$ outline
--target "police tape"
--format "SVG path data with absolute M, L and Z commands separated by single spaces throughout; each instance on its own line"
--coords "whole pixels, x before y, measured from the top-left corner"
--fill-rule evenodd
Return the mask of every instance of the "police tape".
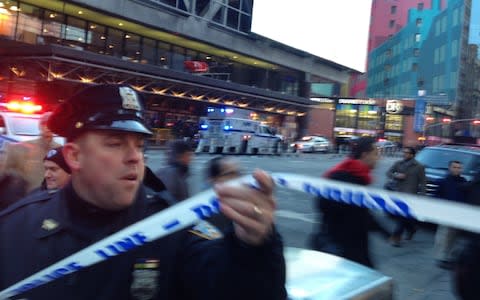
M 198 194 L 174 206 L 146 218 L 66 258 L 38 272 L 0 292 L 0 299 L 6 299 L 87 267 L 128 251 L 144 244 L 185 228 L 210 217 L 219 212 L 219 204 L 214 192 L 210 190 Z M 303 192 L 315 196 L 343 203 L 381 211 L 385 213 L 416 219 L 421 221 L 434 223 L 480 233 L 480 208 L 470 205 L 389 191 L 325 179 L 285 173 L 273 173 L 272 178 L 278 186 Z M 256 183 L 250 175 L 229 183 L 235 185 L 246 183 L 255 188 Z

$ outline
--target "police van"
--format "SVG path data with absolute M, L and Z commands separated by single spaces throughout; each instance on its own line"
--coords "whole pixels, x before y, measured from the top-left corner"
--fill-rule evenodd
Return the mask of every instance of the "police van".
M 240 154 L 275 154 L 279 152 L 280 148 L 281 138 L 273 132 L 270 127 L 259 121 L 248 119 L 227 117 L 225 118 L 202 118 L 200 128 L 200 139 L 195 153 Z
M 29 102 L 9 102 L 7 103 L 0 103 L 0 156 L 4 151 L 6 144 L 14 142 L 19 142 L 31 140 L 38 138 L 40 135 L 39 123 L 42 115 L 40 112 L 42 108 L 40 105 L 36 105 Z M 64 143 L 63 138 L 55 137 L 54 139 L 57 143 L 62 144 Z

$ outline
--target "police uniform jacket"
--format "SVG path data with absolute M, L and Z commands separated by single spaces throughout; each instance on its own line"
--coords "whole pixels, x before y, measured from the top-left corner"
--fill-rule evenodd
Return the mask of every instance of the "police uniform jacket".
M 40 286 L 16 296 L 12 299 L 143 299 L 285 299 L 285 267 L 281 239 L 275 232 L 262 246 L 252 247 L 244 244 L 236 238 L 233 232 L 225 233 L 224 238 L 216 238 L 210 234 L 193 229 L 183 230 L 98 263 Z M 0 291 L 103 238 L 154 213 L 167 207 L 163 200 L 153 196 L 147 188 L 142 186 L 133 205 L 124 210 L 115 212 L 100 210 L 79 198 L 70 184 L 54 194 L 42 193 L 21 200 L 0 213 Z M 109 251 L 123 251 L 119 245 L 113 245 L 111 249 L 105 249 L 105 255 L 110 255 Z

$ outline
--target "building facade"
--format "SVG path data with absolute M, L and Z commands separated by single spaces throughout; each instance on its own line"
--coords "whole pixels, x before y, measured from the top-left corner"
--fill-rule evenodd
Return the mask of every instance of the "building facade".
M 308 116 L 320 120 L 320 122 L 310 125 L 308 129 L 311 134 L 323 135 L 333 140 L 337 138 L 356 136 L 369 136 L 378 139 L 386 139 L 400 144 L 413 146 L 418 144 L 422 133 L 418 133 L 413 130 L 415 109 L 413 102 L 408 100 L 382 99 L 365 98 L 361 99 L 355 98 L 312 98 L 312 101 L 317 103 Z
M 85 85 L 104 83 L 124 83 L 132 85 L 146 96 L 152 127 L 159 129 L 158 133 L 168 135 L 176 123 L 198 123 L 199 118 L 207 113 L 209 106 L 222 106 L 252 110 L 254 115 L 278 128 L 294 128 L 298 133 L 307 127 L 306 119 L 311 103 L 309 99 L 312 85 L 325 85 L 331 87 L 331 93 L 339 93 L 341 86 L 348 83 L 349 74 L 355 71 L 343 66 L 257 35 L 250 32 L 253 0 L 232 0 L 228 1 L 206 0 L 81 0 L 71 1 L 49 0 L 42 1 L 28 0 L 17 1 L 1 0 L 0 8 L 0 101 L 24 98 L 34 98 L 45 104 L 55 105 Z
M 433 110 L 427 111 L 427 106 L 439 107 L 447 110 L 454 115 L 455 135 L 472 135 L 478 131 L 472 120 L 480 117 L 479 110 L 480 54 L 478 50 L 480 43 L 480 0 L 431 0 L 428 7 L 426 1 L 374 1 L 374 5 L 380 3 L 391 7 L 386 11 L 398 11 L 398 5 L 409 5 L 407 22 L 395 33 L 376 46 L 374 41 L 382 39 L 371 39 L 372 48 L 368 57 L 367 82 L 367 97 L 409 99 L 415 102 L 416 109 L 414 127 L 415 132 L 421 132 L 425 124 L 425 117 L 432 118 L 438 122 L 442 119 Z M 372 9 L 372 17 L 377 21 L 376 11 Z

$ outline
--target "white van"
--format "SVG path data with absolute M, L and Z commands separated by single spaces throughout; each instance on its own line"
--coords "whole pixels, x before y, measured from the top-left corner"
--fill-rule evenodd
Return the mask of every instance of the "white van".
M 200 128 L 200 140 L 195 153 L 200 153 L 205 152 L 209 153 L 240 154 L 275 154 L 279 152 L 280 148 L 281 138 L 272 131 L 269 126 L 265 125 L 258 121 L 248 119 L 234 118 L 207 118 L 202 120 Z

